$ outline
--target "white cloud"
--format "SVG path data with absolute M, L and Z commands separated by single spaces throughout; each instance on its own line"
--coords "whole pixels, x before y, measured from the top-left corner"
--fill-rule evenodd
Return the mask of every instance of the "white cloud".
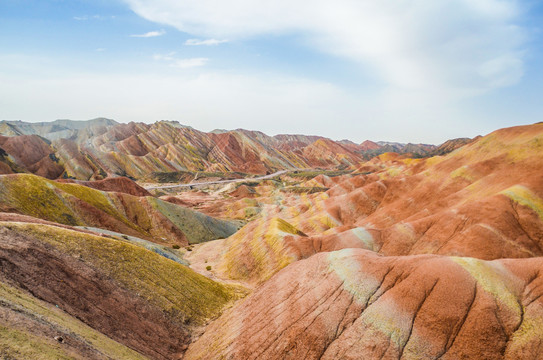
M 98 48 L 94 50 L 97 52 L 102 52 L 106 51 L 106 48 Z
M 74 16 L 73 19 L 78 21 L 97 20 L 101 20 L 114 19 L 117 17 L 113 15 L 109 16 L 99 15 L 84 15 L 82 16 Z
M 142 34 L 136 34 L 130 35 L 130 37 L 147 38 L 162 36 L 162 35 L 166 34 L 166 32 L 165 30 L 162 30 L 158 31 L 152 31 Z
M 523 62 L 519 59 L 522 55 L 515 56 L 512 54 L 508 54 L 503 56 L 492 59 L 481 64 L 478 71 L 481 76 L 485 78 L 488 78 L 492 86 L 497 87 L 503 87 L 515 84 L 523 74 Z
M 175 52 L 176 51 L 165 54 L 154 54 L 153 57 L 154 60 L 171 61 L 175 60 L 174 55 L 177 53 Z
M 222 39 L 224 40 L 210 39 L 203 40 L 197 39 L 189 39 L 185 41 L 184 45 L 195 46 L 204 45 L 208 46 L 217 45 L 228 42 L 228 40 Z
M 208 58 L 198 57 L 200 58 L 187 58 L 181 59 L 175 57 L 176 52 L 174 51 L 169 53 L 163 54 L 154 54 L 152 58 L 156 61 L 164 61 L 169 63 L 170 67 L 181 68 L 185 68 L 200 67 L 205 65 L 209 60 Z
M 228 1 L 206 0 L 125 0 L 137 14 L 149 20 L 170 25 L 194 35 L 215 38 L 241 39 L 266 34 L 301 34 L 308 44 L 321 51 L 351 60 L 372 71 L 386 84 L 395 88 L 413 89 L 447 93 L 479 93 L 498 87 L 507 86 L 519 81 L 523 73 L 523 47 L 525 40 L 525 30 L 515 25 L 523 12 L 519 0 L 408 0 L 404 1 L 384 0 L 339 0 L 332 2 L 325 0 L 315 0 L 309 3 L 304 0 L 232 0 Z
M 186 59 L 175 59 L 171 64 L 172 67 L 181 68 L 188 68 L 204 66 L 209 60 L 208 58 L 188 58 Z

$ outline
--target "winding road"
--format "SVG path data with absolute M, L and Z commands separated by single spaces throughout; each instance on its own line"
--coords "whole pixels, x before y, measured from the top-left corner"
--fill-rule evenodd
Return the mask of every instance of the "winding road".
M 227 180 L 221 180 L 205 182 L 196 182 L 184 184 L 169 185 L 149 186 L 145 187 L 146 190 L 164 189 L 168 188 L 187 187 L 208 185 L 223 184 L 235 182 L 257 181 L 269 179 L 282 174 L 289 172 L 289 170 L 285 170 L 281 170 L 272 174 L 262 176 L 254 178 L 233 179 Z M 297 171 L 295 170 L 290 170 L 291 171 Z

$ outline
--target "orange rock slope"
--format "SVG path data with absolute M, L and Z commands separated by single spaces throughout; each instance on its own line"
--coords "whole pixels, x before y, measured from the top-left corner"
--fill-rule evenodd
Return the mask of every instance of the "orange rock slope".
M 226 277 L 244 278 L 245 274 L 257 283 L 263 281 L 252 271 L 264 263 L 271 263 L 272 272 L 297 259 L 309 256 L 316 252 L 345 246 L 365 248 L 386 255 L 435 254 L 476 257 L 489 260 L 501 258 L 523 258 L 543 255 L 543 159 L 543 124 L 506 129 L 495 132 L 446 156 L 421 160 L 403 159 L 385 154 L 364 165 L 365 175 L 345 176 L 333 184 L 322 177 L 311 180 L 313 186 L 325 181 L 331 188 L 324 193 L 293 195 L 280 206 L 269 206 L 262 215 L 220 245 L 224 254 L 218 267 Z M 270 259 L 258 259 L 255 248 L 266 252 L 268 247 L 274 248 Z M 278 226 L 277 218 L 295 230 L 284 232 Z M 273 242 L 258 234 L 268 234 Z
M 275 359 L 368 359 L 391 358 L 422 359 L 430 358 L 541 359 L 543 332 L 543 189 L 543 124 L 497 130 L 445 156 L 416 160 L 385 154 L 365 164 L 359 171 L 365 174 L 329 179 L 322 176 L 309 181 L 306 185 L 326 184 L 331 188 L 324 193 L 293 195 L 278 205 L 265 207 L 260 216 L 229 238 L 198 246 L 189 257 L 196 267 L 203 257 L 212 264 L 215 276 L 246 282 L 257 287 L 254 293 L 239 303 L 207 328 L 203 336 L 189 347 L 186 358 Z
M 362 249 L 347 249 L 339 251 L 319 254 L 288 266 L 208 327 L 204 335 L 190 346 L 185 358 L 190 359 L 427 359 L 448 359 L 538 359 L 541 354 L 541 339 L 543 335 L 543 277 L 540 272 L 543 266 L 543 259 L 504 260 L 488 262 L 471 258 L 449 257 L 430 255 L 386 257 Z

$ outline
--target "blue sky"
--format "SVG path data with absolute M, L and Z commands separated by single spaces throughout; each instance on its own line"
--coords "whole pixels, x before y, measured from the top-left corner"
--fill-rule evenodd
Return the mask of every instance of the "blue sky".
M 58 118 L 85 119 L 103 116 L 123 122 L 138 121 L 176 120 L 202 130 L 244 128 L 264 131 L 269 134 L 286 133 L 315 134 L 360 142 L 366 139 L 411 142 L 439 143 L 449 138 L 484 134 L 502 127 L 543 121 L 543 5 L 540 1 L 488 0 L 343 0 L 329 1 L 277 0 L 273 2 L 257 0 L 0 0 L 0 118 L 33 121 L 50 121 Z

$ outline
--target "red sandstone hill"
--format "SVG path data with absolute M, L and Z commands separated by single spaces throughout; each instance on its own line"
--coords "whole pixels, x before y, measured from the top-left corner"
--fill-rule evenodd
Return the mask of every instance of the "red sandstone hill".
M 470 258 L 460 258 L 426 255 L 403 257 L 383 257 L 372 252 L 358 249 L 351 249 L 336 252 L 322 253 L 288 266 L 208 327 L 204 335 L 189 347 L 185 358 L 192 359 L 226 358 L 233 359 L 415 359 L 468 359 L 538 359 L 541 355 L 541 340 L 543 325 L 543 262 L 542 258 L 487 262 Z
M 9 167 L 1 173 L 12 173 L 18 170 L 26 170 L 37 175 L 49 178 L 57 178 L 64 172 L 64 168 L 58 164 L 58 160 L 55 155 L 55 151 L 46 140 L 36 135 L 22 135 L 11 137 L 0 136 L 0 146 L 4 152 L 10 159 L 4 159 Z
M 436 254 L 474 257 L 487 260 L 503 258 L 521 258 L 543 256 L 543 158 L 541 152 L 543 141 L 543 124 L 498 130 L 446 156 L 427 159 L 407 159 L 391 154 L 384 154 L 364 165 L 362 175 L 348 175 L 338 178 L 325 193 L 309 194 L 298 200 L 282 200 L 283 207 L 266 210 L 266 216 L 259 217 L 219 245 L 222 255 L 217 268 L 226 277 L 241 279 L 254 283 L 262 283 L 278 270 L 298 259 L 308 257 L 320 251 L 336 250 L 347 247 L 358 247 L 375 251 L 388 256 L 423 254 Z M 300 231 L 307 236 L 296 236 Z
M 327 192 L 283 200 L 283 208 L 270 209 L 226 240 L 205 244 L 189 256 L 195 264 L 202 255 L 210 258 L 216 275 L 260 285 L 251 296 L 239 303 L 207 328 L 203 336 L 189 347 L 186 358 L 304 358 L 308 359 L 447 358 L 540 359 L 543 322 L 543 284 L 540 272 L 543 267 L 543 157 L 543 124 L 499 130 L 477 140 L 446 156 L 427 159 L 410 159 L 384 154 L 364 166 L 364 175 L 343 175 Z
M 360 147 L 364 150 L 375 150 L 380 148 L 381 146 L 374 142 L 369 140 L 366 140 L 360 144 Z
M 415 154 L 419 156 L 429 156 L 436 147 L 432 145 L 387 143 L 383 145 L 368 141 L 359 145 L 347 140 L 335 141 L 320 136 L 290 135 L 269 136 L 261 132 L 244 130 L 202 132 L 175 122 L 163 121 L 152 124 L 136 123 L 120 124 L 108 119 L 97 119 L 85 122 L 80 122 L 65 120 L 48 123 L 31 123 L 2 121 L 0 124 L 0 148 L 4 150 L 5 155 L 0 154 L 0 173 L 29 172 L 52 179 L 61 177 L 82 180 L 99 180 L 107 177 L 126 176 L 139 180 L 151 173 L 162 173 L 188 171 L 227 172 L 238 172 L 258 174 L 272 173 L 279 170 L 317 168 L 333 169 L 354 168 L 373 156 L 389 151 Z M 449 143 L 440 148 L 440 154 L 455 149 L 458 143 Z

